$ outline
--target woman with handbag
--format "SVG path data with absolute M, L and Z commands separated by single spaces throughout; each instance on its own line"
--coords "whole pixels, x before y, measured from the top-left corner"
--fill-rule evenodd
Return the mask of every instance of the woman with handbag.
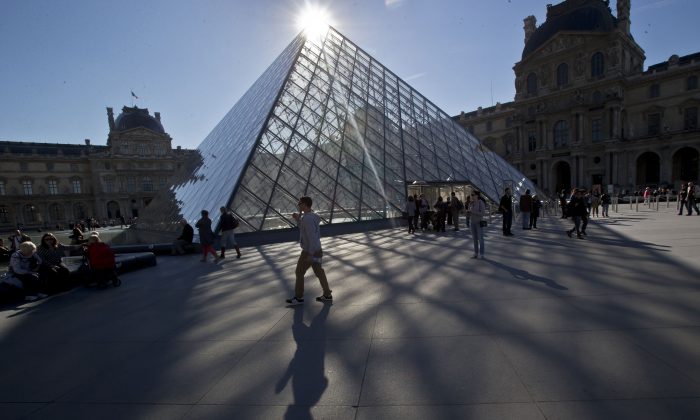
M 473 259 L 479 258 L 483 259 L 485 250 L 483 229 L 486 227 L 487 223 L 483 218 L 486 214 L 486 206 L 479 191 L 472 191 L 469 210 L 470 218 L 470 228 L 474 245 L 474 252 Z

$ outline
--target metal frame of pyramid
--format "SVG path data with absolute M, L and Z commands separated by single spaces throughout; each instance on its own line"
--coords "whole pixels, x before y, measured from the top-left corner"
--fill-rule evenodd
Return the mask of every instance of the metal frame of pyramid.
M 491 200 L 497 201 L 504 186 L 512 186 L 515 198 L 526 189 L 536 190 L 533 183 L 454 121 L 444 112 L 368 54 L 334 29 L 330 28 L 323 38 L 311 39 L 299 34 L 226 115 L 198 147 L 202 159 L 190 178 L 171 189 L 171 198 L 176 204 L 171 220 L 183 217 L 190 221 L 198 220 L 201 209 L 209 210 L 216 224 L 219 206 L 230 207 L 242 222 L 237 232 L 280 230 L 297 226 L 290 215 L 297 210 L 298 197 L 308 195 L 314 199 L 314 207 L 325 225 L 400 217 L 407 197 L 408 185 L 415 181 L 471 184 Z

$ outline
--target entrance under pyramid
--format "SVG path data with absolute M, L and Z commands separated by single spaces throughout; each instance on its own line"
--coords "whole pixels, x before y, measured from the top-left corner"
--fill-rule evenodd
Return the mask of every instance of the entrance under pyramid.
M 202 160 L 192 163 L 191 174 L 151 205 L 146 225 L 177 228 L 176 221 L 185 217 L 192 225 L 200 216 L 201 210 L 207 209 L 215 227 L 221 205 L 230 208 L 241 222 L 237 233 L 283 230 L 297 226 L 293 217 L 300 196 L 311 196 L 324 225 L 330 225 L 392 219 L 402 216 L 408 196 L 426 189 L 444 195 L 464 187 L 478 189 L 489 199 L 496 202 L 506 186 L 512 187 L 515 199 L 527 189 L 536 192 L 533 183 L 454 121 L 451 117 L 372 57 L 333 28 L 329 28 L 324 37 L 314 39 L 305 37 L 303 32 L 295 38 L 202 142 L 198 148 Z

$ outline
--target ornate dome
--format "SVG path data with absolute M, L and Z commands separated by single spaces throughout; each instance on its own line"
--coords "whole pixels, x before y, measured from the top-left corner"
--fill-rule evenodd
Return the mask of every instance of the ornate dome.
M 535 30 L 527 41 L 523 50 L 522 59 L 524 59 L 544 44 L 559 32 L 564 31 L 605 33 L 613 31 L 617 26 L 617 20 L 612 14 L 607 1 L 599 0 L 567 0 L 557 5 L 548 7 L 546 21 Z
M 115 129 L 120 131 L 140 127 L 146 128 L 159 133 L 165 133 L 164 128 L 158 120 L 150 115 L 147 108 L 129 107 L 124 106 L 122 109 L 122 113 L 115 119 Z

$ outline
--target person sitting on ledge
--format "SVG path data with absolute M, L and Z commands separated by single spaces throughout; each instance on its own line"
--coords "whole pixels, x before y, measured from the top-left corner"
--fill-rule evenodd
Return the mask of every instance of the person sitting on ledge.
M 19 244 L 19 249 L 12 254 L 11 257 L 9 270 L 13 277 L 20 281 L 25 292 L 27 301 L 33 301 L 47 296 L 45 293 L 46 289 L 39 276 L 39 268 L 41 264 L 41 259 L 36 253 L 36 245 L 30 241 L 26 241 Z
M 120 285 L 121 282 L 116 273 L 116 265 L 114 253 L 108 244 L 101 241 L 98 235 L 91 235 L 87 242 L 86 254 L 90 269 L 89 274 L 89 283 L 97 282 L 98 287 L 105 287 L 110 280 L 115 287 Z
M 68 256 L 73 252 L 81 250 L 81 246 L 77 245 L 69 246 L 61 244 L 52 233 L 47 233 L 42 236 L 41 242 L 37 250 L 37 254 L 41 257 L 42 262 L 39 269 L 40 275 L 47 285 L 49 291 L 53 293 L 69 289 L 73 286 L 70 283 L 70 271 L 66 265 L 62 263 L 62 257 Z
M 188 224 L 187 220 L 183 218 L 179 221 L 182 226 L 182 232 L 180 236 L 176 238 L 172 245 L 171 255 L 181 255 L 186 253 L 185 247 L 192 244 L 194 232 L 192 226 Z

